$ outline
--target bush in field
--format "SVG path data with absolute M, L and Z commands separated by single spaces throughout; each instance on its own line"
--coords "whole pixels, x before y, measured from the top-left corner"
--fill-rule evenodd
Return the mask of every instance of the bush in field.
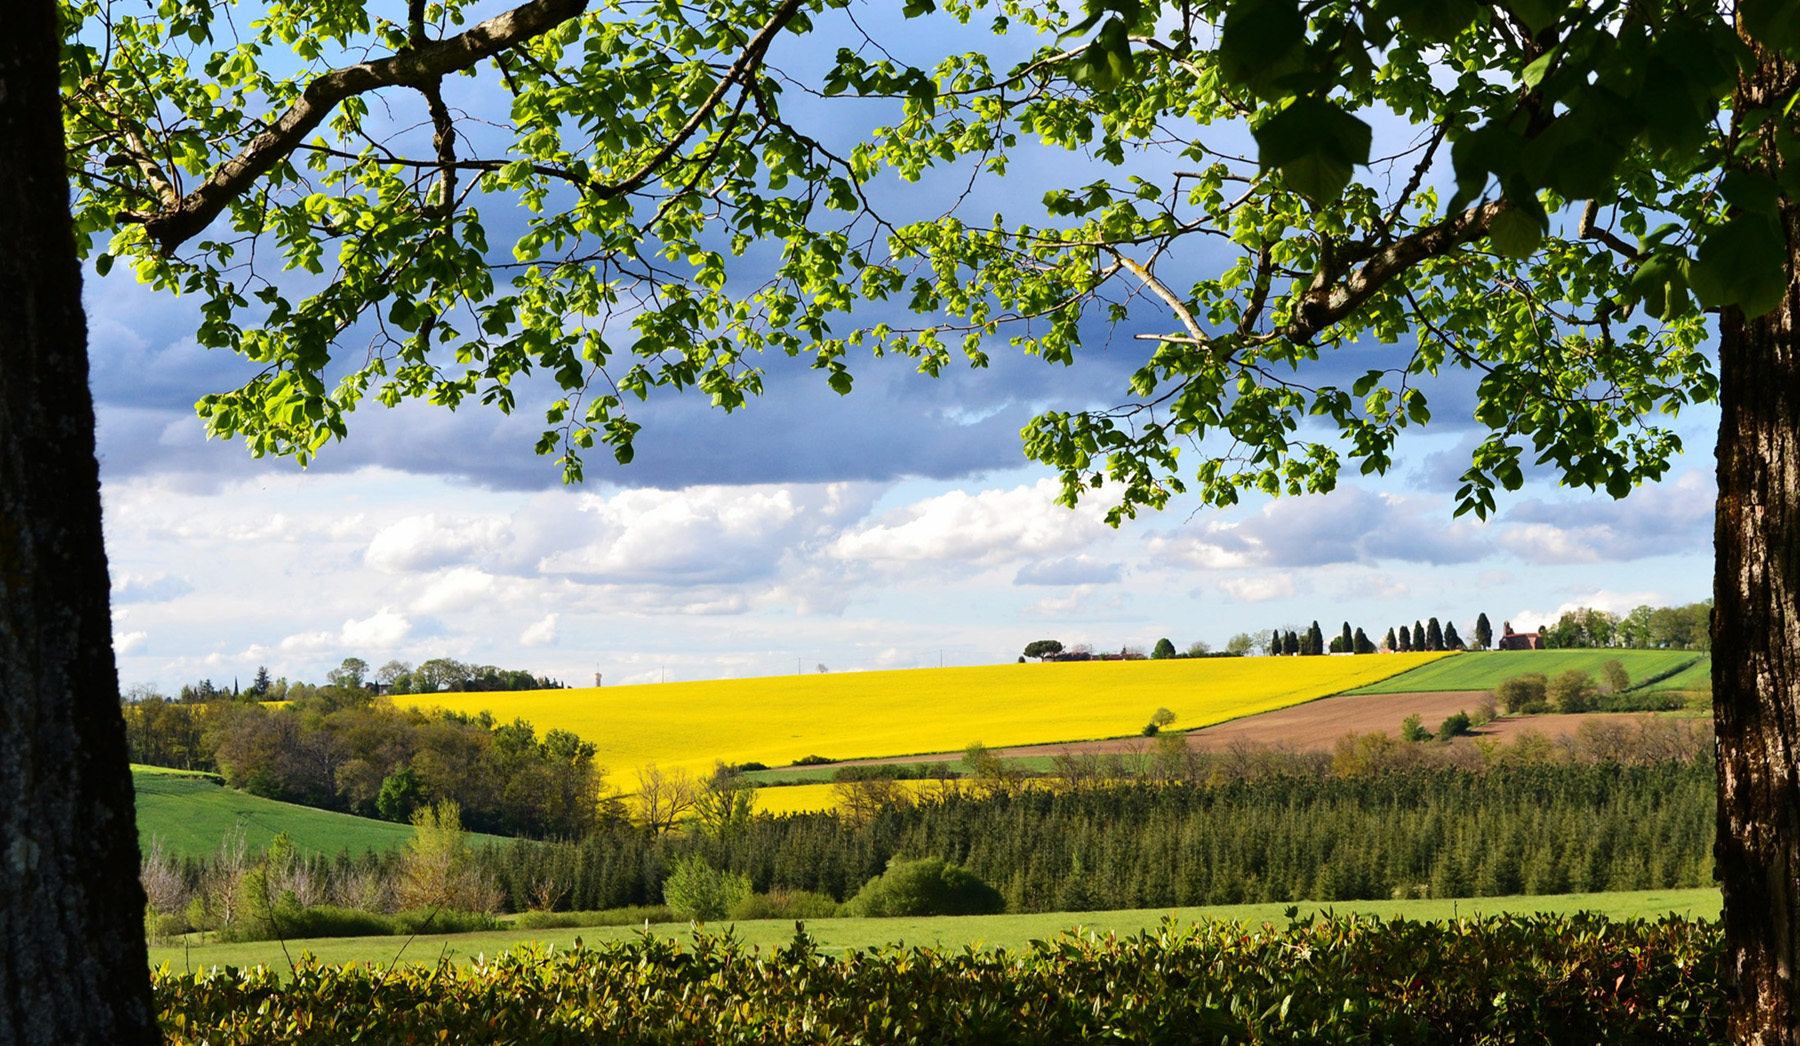
M 733 920 L 745 921 L 758 919 L 801 920 L 831 918 L 838 916 L 841 906 L 835 899 L 826 894 L 804 891 L 773 891 L 767 894 L 753 894 L 739 901 L 728 913 Z
M 1598 688 L 1591 673 L 1577 669 L 1570 669 L 1561 673 L 1548 683 L 1547 698 L 1556 711 L 1566 713 L 1578 713 L 1590 710 L 1598 693 Z
M 1544 704 L 1546 700 L 1548 680 L 1542 673 L 1528 673 L 1502 681 L 1494 690 L 1494 695 L 1509 715 L 1525 711 L 1532 706 Z
M 664 901 L 677 918 L 700 922 L 706 922 L 725 918 L 753 892 L 749 880 L 741 874 L 715 869 L 697 854 L 678 859 L 664 883 Z
M 1466 711 L 1460 711 L 1448 717 L 1441 723 L 1436 736 L 1440 741 L 1448 741 L 1455 737 L 1469 732 L 1471 721 Z
M 1601 666 L 1602 677 L 1609 693 L 1620 693 L 1629 688 L 1631 681 L 1628 671 L 1619 659 L 1610 659 Z
M 1423 727 L 1421 714 L 1415 713 L 1405 718 L 1401 728 L 1401 739 L 1411 744 L 1431 739 L 1432 734 Z
M 1003 910 L 1004 902 L 999 892 L 965 869 L 934 856 L 912 861 L 893 860 L 883 874 L 865 884 L 859 892 L 844 905 L 845 914 L 871 917 L 993 914 Z

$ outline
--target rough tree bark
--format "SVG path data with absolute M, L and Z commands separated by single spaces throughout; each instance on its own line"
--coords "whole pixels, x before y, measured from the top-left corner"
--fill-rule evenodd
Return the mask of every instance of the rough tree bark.
M 1753 320 L 1730 308 L 1721 317 L 1719 350 L 1722 417 L 1717 447 L 1718 497 L 1715 524 L 1715 601 L 1711 630 L 1719 810 L 1714 866 L 1724 897 L 1723 923 L 1730 963 L 1731 1041 L 1755 1046 L 1800 1045 L 1800 821 L 1800 594 L 1800 351 L 1795 326 L 1800 317 L 1800 209 L 1787 202 L 1783 213 L 1789 253 L 1787 298 L 1777 310 Z M 1780 102 L 1793 87 L 1794 65 L 1758 47 L 1759 66 L 1741 80 L 1734 110 L 1734 133 L 1743 128 L 1743 114 Z M 1783 161 L 1771 145 L 1753 159 L 1774 169 Z
M 113 653 L 80 277 L 69 215 L 58 84 L 59 36 L 55 0 L 22 0 L 9 8 L 7 31 L 0 34 L 0 493 L 0 1043 L 150 1043 L 158 1040 L 149 991 L 133 798 Z

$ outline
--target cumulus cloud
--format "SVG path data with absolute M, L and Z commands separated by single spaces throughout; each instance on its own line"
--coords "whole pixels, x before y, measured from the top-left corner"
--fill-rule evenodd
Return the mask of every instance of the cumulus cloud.
M 1231 599 L 1238 602 L 1263 602 L 1297 595 L 1299 589 L 1292 575 L 1286 572 L 1251 575 L 1224 579 L 1219 582 L 1220 589 Z
M 557 636 L 558 613 L 550 613 L 525 629 L 519 636 L 520 645 L 529 647 L 538 647 L 555 643 Z
M 1088 501 L 1073 511 L 1054 503 L 1060 488 L 1058 482 L 1046 478 L 1033 485 L 971 493 L 958 490 L 921 500 L 884 518 L 846 532 L 829 546 L 828 553 L 840 559 L 892 564 L 957 562 L 990 565 L 1020 558 L 1049 556 L 1071 552 L 1108 538 L 1111 533 L 1102 520 L 1103 507 Z
M 122 655 L 131 653 L 142 648 L 148 639 L 148 633 L 144 631 L 131 631 L 120 634 L 116 634 L 113 638 L 113 648 L 116 654 Z
M 456 567 L 431 578 L 410 605 L 412 611 L 424 614 L 439 614 L 470 609 L 491 599 L 498 588 L 497 579 L 476 567 Z
M 432 513 L 403 518 L 380 529 L 371 539 L 364 553 L 364 561 L 373 568 L 391 573 L 417 572 L 465 562 L 470 558 L 493 548 L 504 532 L 506 521 L 494 518 L 442 518 Z
M 1617 562 L 1705 550 L 1710 544 L 1716 488 L 1713 476 L 1701 469 L 1688 470 L 1672 482 L 1641 489 L 1622 501 L 1584 499 L 1557 502 L 1529 499 L 1504 514 L 1499 545 L 1530 563 L 1550 564 Z
M 589 583 L 634 583 L 664 585 L 739 582 L 772 574 L 787 547 L 804 540 L 821 518 L 831 515 L 832 491 L 819 489 L 702 487 L 679 491 L 631 490 L 608 497 L 589 497 L 582 501 L 582 543 L 545 555 L 537 566 L 542 573 Z
M 1474 521 L 1446 519 L 1441 506 L 1393 494 L 1379 494 L 1348 485 L 1326 495 L 1276 499 L 1246 519 L 1209 522 L 1196 531 L 1154 540 L 1152 549 L 1181 563 L 1205 569 L 1230 569 L 1254 566 L 1312 567 L 1343 563 L 1369 563 L 1387 560 L 1442 565 L 1468 562 L 1481 558 L 1492 549 L 1484 526 Z
M 406 637 L 412 627 L 408 619 L 388 606 L 366 618 L 346 620 L 340 630 L 333 632 L 320 630 L 291 634 L 280 641 L 277 648 L 285 653 L 304 654 L 328 653 L 345 649 L 354 651 L 379 650 L 393 647 Z
M 1622 616 L 1639 606 L 1666 606 L 1686 602 L 1662 592 L 1647 590 L 1622 592 L 1605 589 L 1597 589 L 1567 601 L 1548 611 L 1539 611 L 1527 608 L 1516 612 L 1509 620 L 1517 631 L 1535 631 L 1539 626 L 1554 626 L 1564 613 L 1585 609 L 1595 609 Z

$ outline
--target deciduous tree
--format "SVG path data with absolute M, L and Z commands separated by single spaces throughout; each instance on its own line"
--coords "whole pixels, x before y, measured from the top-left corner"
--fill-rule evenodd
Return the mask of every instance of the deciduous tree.
M 208 424 L 262 452 L 314 456 L 365 398 L 515 406 L 515 385 L 535 371 L 555 384 L 539 443 L 574 479 L 596 441 L 628 461 L 638 429 L 625 404 L 660 387 L 697 387 L 730 410 L 761 389 L 753 351 L 805 352 L 835 389 L 850 388 L 849 353 L 870 347 L 907 354 L 936 374 L 958 349 L 978 365 L 1003 327 L 1049 361 L 1070 362 L 1097 321 L 1153 314 L 1142 365 L 1111 409 L 1046 413 L 1027 429 L 1026 452 L 1060 471 L 1068 502 L 1103 483 L 1114 490 L 1113 520 L 1192 490 L 1205 503 L 1333 489 L 1343 460 L 1379 474 L 1405 429 L 1428 422 L 1431 377 L 1471 371 L 1480 438 L 1456 496 L 1458 511 L 1492 512 L 1498 490 L 1521 486 L 1527 457 L 1568 483 L 1620 495 L 1665 473 L 1680 442 L 1660 417 L 1715 396 L 1721 404 L 1713 667 L 1720 782 L 1719 865 L 1733 966 L 1733 1037 L 1754 1042 L 1800 1042 L 1800 1000 L 1786 958 L 1800 951 L 1800 830 L 1800 756 L 1778 739 L 1800 734 L 1800 350 L 1800 188 L 1795 109 L 1800 34 L 1792 0 L 1560 3 L 1091 0 L 1080 9 L 996 1 L 977 23 L 1042 35 L 1017 63 L 975 51 L 916 68 L 863 43 L 828 4 L 780 0 L 588 13 L 585 0 L 534 0 L 467 27 L 462 4 L 412 5 L 404 25 L 351 3 L 271 5 L 263 18 L 221 18 L 213 4 L 168 4 L 141 18 L 95 0 L 70 0 L 62 49 L 45 0 L 26 0 L 5 54 L 6 208 L 26 218 L 7 242 L 18 265 L 0 433 L 10 566 L 2 603 L 26 608 L 66 554 L 83 580 L 5 636 L 35 651 L 46 632 L 79 637 L 97 685 L 69 685 L 70 656 L 5 658 L 8 712 L 28 709 L 22 694 L 95 694 L 96 710 L 51 713 L 62 734 L 23 726 L 0 749 L 44 754 L 66 792 L 76 750 L 90 765 L 123 759 L 105 641 L 98 507 L 25 503 L 69 482 L 28 471 L 90 455 L 67 431 L 92 427 L 81 380 L 37 386 L 47 344 L 62 367 L 81 344 L 59 189 L 43 179 L 58 150 L 30 137 L 62 82 L 82 249 L 111 233 L 94 265 L 202 295 L 201 343 L 241 352 L 260 366 L 249 384 L 202 400 Z M 883 172 L 997 175 L 1040 142 L 1093 157 L 1025 217 L 885 216 L 869 188 Z M 850 39 L 813 85 L 816 94 L 893 103 L 892 118 L 847 150 L 812 135 L 769 61 L 791 37 L 823 26 Z M 502 102 L 512 133 L 477 136 L 445 100 L 444 78 L 468 73 Z M 528 205 L 527 229 L 491 254 L 479 204 L 508 195 Z M 915 325 L 845 319 L 864 298 L 895 299 L 934 318 Z M 91 809 L 128 810 L 122 770 L 96 772 Z M 728 260 L 763 243 L 782 246 L 738 291 Z M 23 811 L 5 837 L 77 849 Z M 78 938 L 85 885 L 45 912 Z M 136 867 L 115 826 L 91 866 Z M 1330 365 L 1350 345 L 1379 362 L 1359 376 L 1335 376 Z M 270 263 L 329 278 L 270 279 Z M 50 313 L 30 313 L 40 291 L 60 294 Z M 144 998 L 109 990 L 107 1013 Z M 107 886 L 103 908 L 141 899 Z M 1700 345 L 1717 332 L 1717 374 Z M 61 77 L 33 65 L 61 52 Z

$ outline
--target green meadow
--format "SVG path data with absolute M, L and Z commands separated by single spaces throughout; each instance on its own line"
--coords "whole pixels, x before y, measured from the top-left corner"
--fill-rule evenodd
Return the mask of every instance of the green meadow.
M 252 854 L 264 850 L 278 833 L 286 832 L 298 850 L 327 854 L 393 850 L 401 846 L 414 834 L 411 826 L 269 800 L 223 786 L 216 775 L 133 766 L 140 845 L 146 850 L 159 841 L 165 853 L 176 856 L 199 856 L 216 852 L 228 834 L 241 829 Z M 471 835 L 471 842 L 477 845 L 494 837 Z
M 1506 679 L 1526 673 L 1539 673 L 1551 677 L 1574 668 L 1601 677 L 1601 666 L 1615 658 L 1625 666 L 1634 688 L 1658 677 L 1704 679 L 1710 661 L 1704 653 L 1683 650 L 1571 649 L 1536 651 L 1497 651 L 1466 653 L 1434 661 L 1407 672 L 1346 692 L 1352 694 L 1377 694 L 1491 689 Z M 1699 689 L 1699 685 L 1671 686 L 1666 679 L 1650 685 L 1655 689 Z
M 1253 904 L 1193 908 L 915 918 L 841 918 L 810 920 L 804 924 L 823 950 L 840 954 L 891 945 L 934 948 L 1016 949 L 1072 931 L 1125 936 L 1155 928 L 1165 917 L 1184 922 L 1231 921 L 1253 926 L 1287 924 L 1286 904 Z M 668 923 L 641 927 L 596 927 L 544 930 L 505 929 L 464 934 L 413 937 L 327 938 L 288 942 L 176 944 L 150 947 L 150 963 L 177 971 L 262 965 L 280 969 L 307 952 L 326 963 L 467 962 L 479 955 L 493 955 L 529 942 L 567 949 L 577 938 L 589 944 L 628 939 L 642 932 L 692 941 L 693 925 Z M 1656 919 L 1669 914 L 1694 919 L 1717 919 L 1721 901 L 1716 888 L 1459 899 L 1303 903 L 1297 906 L 1301 916 L 1314 917 L 1330 912 L 1427 921 L 1500 914 L 1595 912 L 1616 920 Z M 729 931 L 741 940 L 767 949 L 785 944 L 793 938 L 794 922 L 786 920 L 760 920 L 706 925 L 701 931 L 716 934 Z

